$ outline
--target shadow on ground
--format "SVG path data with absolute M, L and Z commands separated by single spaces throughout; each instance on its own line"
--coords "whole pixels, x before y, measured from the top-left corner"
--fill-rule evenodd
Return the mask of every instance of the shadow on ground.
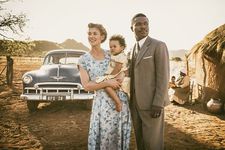
M 225 111 L 221 111 L 221 112 L 217 114 L 208 112 L 204 107 L 202 103 L 201 102 L 197 102 L 195 103 L 191 105 L 191 104 L 180 105 L 176 105 L 179 107 L 183 107 L 185 108 L 199 113 L 208 115 L 215 116 L 222 120 L 225 120 Z
M 212 150 L 213 148 L 213 146 L 211 145 L 207 145 L 198 141 L 191 136 L 193 135 L 190 135 L 177 129 L 178 128 L 174 128 L 173 125 L 166 123 L 165 126 L 165 149 L 168 150 Z

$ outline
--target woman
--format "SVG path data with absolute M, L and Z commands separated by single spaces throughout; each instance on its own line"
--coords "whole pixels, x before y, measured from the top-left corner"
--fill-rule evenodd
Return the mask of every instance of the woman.
M 81 82 L 86 91 L 96 91 L 96 95 L 93 101 L 92 111 L 91 115 L 88 142 L 88 150 L 102 149 L 100 150 L 109 149 L 129 149 L 130 134 L 131 128 L 131 121 L 127 96 L 124 92 L 120 91 L 117 92 L 119 97 L 122 102 L 122 111 L 118 113 L 115 109 L 115 106 L 111 98 L 107 94 L 103 88 L 110 87 L 117 89 L 120 87 L 120 83 L 114 79 L 107 80 L 99 83 L 95 83 L 96 77 L 103 76 L 108 67 L 110 60 L 110 55 L 109 51 L 106 51 L 101 48 L 101 44 L 106 40 L 107 33 L 104 27 L 100 24 L 89 23 L 88 26 L 88 40 L 91 46 L 91 50 L 89 53 L 82 55 L 80 59 L 78 64 L 81 78 Z

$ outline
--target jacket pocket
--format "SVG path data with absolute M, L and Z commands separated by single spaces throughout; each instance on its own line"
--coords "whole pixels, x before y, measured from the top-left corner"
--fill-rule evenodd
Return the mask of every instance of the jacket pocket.
M 147 57 L 143 57 L 143 60 L 149 59 L 153 57 L 151 56 L 145 56 Z

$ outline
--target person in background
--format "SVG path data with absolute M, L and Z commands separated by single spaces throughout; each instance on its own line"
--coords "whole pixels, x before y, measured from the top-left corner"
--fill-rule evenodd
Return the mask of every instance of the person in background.
M 60 62 L 59 63 L 60 57 L 58 56 L 53 56 L 52 59 L 52 63 L 55 64 L 59 64 Z
M 177 77 L 173 76 L 172 75 L 171 80 L 169 83 L 169 88 L 176 87 L 176 82 L 175 84 L 176 78 Z
M 164 107 L 170 103 L 168 95 L 169 69 L 169 56 L 166 44 L 163 42 L 152 38 L 148 36 L 149 32 L 149 21 L 147 17 L 143 13 L 138 13 L 132 18 L 131 23 L 131 29 L 135 36 L 136 42 L 133 49 L 131 53 L 131 65 L 130 69 L 131 81 L 131 93 L 130 106 L 133 122 L 134 127 L 137 146 L 138 150 L 164 150 Z
M 92 23 L 88 23 L 88 40 L 91 47 L 89 52 L 81 56 L 78 63 L 78 67 L 80 72 L 81 82 L 83 86 L 86 91 L 95 91 L 96 95 L 93 100 L 93 104 L 91 114 L 89 131 L 88 140 L 88 150 L 120 150 L 118 149 L 129 150 L 130 135 L 131 129 L 131 119 L 130 114 L 127 94 L 122 91 L 118 90 L 117 94 L 122 103 L 122 109 L 120 113 L 115 110 L 115 105 L 111 98 L 108 95 L 105 90 L 106 87 L 110 87 L 114 89 L 120 89 L 121 83 L 114 79 L 105 80 L 99 83 L 96 82 L 96 78 L 100 76 L 104 76 L 110 62 L 110 52 L 101 48 L 101 44 L 106 40 L 107 33 L 104 27 L 100 24 Z
M 190 78 L 187 74 L 186 68 L 185 70 L 184 68 L 180 70 L 180 75 L 177 79 L 175 84 L 176 85 L 171 88 L 174 90 L 174 94 L 170 97 L 170 101 L 173 102 L 183 105 L 184 104 L 188 101 L 190 88 Z

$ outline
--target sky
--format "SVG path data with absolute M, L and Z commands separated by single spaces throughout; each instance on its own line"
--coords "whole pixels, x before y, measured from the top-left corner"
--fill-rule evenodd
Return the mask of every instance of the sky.
M 87 39 L 88 23 L 92 22 L 102 24 L 106 29 L 109 37 L 115 34 L 120 34 L 125 37 L 127 45 L 127 49 L 131 49 L 133 47 L 135 40 L 133 32 L 130 29 L 130 19 L 137 13 L 145 13 L 149 19 L 150 33 L 148 34 L 152 37 L 165 42 L 169 50 L 175 50 L 184 49 L 189 50 L 197 43 L 203 39 L 206 34 L 225 23 L 225 0 L 146 0 L 13 0 L 5 4 L 5 8 L 15 13 L 22 12 L 26 14 L 28 19 L 27 25 L 24 29 L 25 33 L 21 36 L 13 37 L 18 39 L 23 40 L 28 38 L 32 40 L 47 40 L 60 43 L 69 38 L 75 39 L 78 43 L 79 41 L 89 48 L 89 44 Z M 105 49 L 109 49 L 108 42 L 108 37 L 107 41 L 103 43 L 102 47 Z

